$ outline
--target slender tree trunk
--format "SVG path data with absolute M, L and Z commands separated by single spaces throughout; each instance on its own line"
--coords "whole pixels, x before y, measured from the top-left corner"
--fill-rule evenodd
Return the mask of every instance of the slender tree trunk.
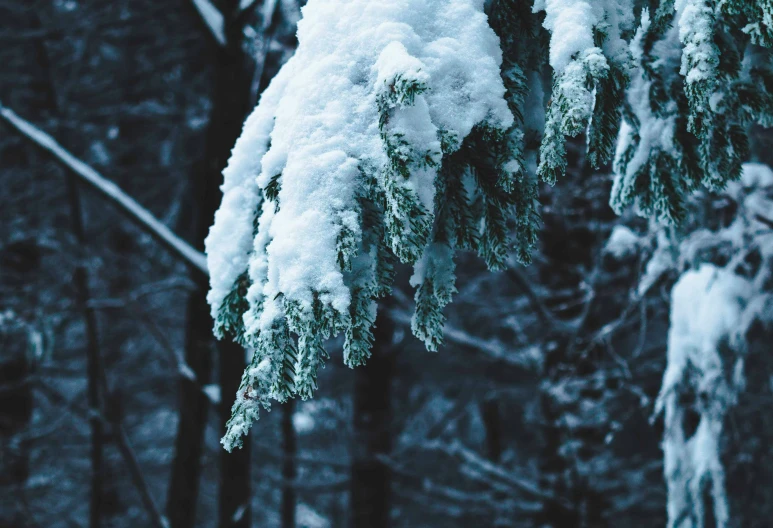
M 226 165 L 231 150 L 241 131 L 243 123 L 255 102 L 253 90 L 254 61 L 245 52 L 243 41 L 243 21 L 239 15 L 240 0 L 224 0 L 221 4 L 224 16 L 227 45 L 216 50 L 213 102 L 207 141 L 208 173 L 209 191 L 200 199 L 209 201 L 206 205 L 208 229 L 220 200 L 220 194 L 217 189 L 222 181 L 221 173 Z M 250 487 L 250 441 L 245 441 L 243 448 L 232 453 L 220 451 L 219 528 L 246 528 L 251 526 Z M 224 424 L 230 417 L 231 401 L 237 390 L 245 364 L 245 352 L 231 342 L 223 341 L 218 343 L 220 380 L 222 403 L 220 407 L 220 423 Z
M 211 320 L 205 300 L 205 284 L 200 284 L 187 301 L 187 323 L 185 341 L 185 361 L 196 376 L 196 381 L 180 376 L 179 421 L 167 503 L 167 516 L 172 528 L 193 528 L 195 521 L 195 507 L 198 499 L 201 455 L 203 448 L 209 401 L 198 385 L 209 383 L 212 366 L 212 336 L 207 334 L 211 326 Z
M 102 425 L 102 411 L 99 378 L 99 362 L 98 334 L 95 310 L 89 306 L 90 296 L 87 271 L 83 262 L 79 262 L 74 272 L 74 282 L 78 299 L 78 305 L 84 316 L 87 344 L 87 382 L 88 404 L 90 412 L 91 444 L 91 483 L 89 517 L 89 528 L 98 528 L 101 523 L 103 476 L 103 447 L 104 437 Z M 74 175 L 68 175 L 67 180 L 71 222 L 71 229 L 81 249 L 87 244 L 82 219 L 82 209 L 76 181 Z
M 549 490 L 559 499 L 573 503 L 567 484 L 568 470 L 565 460 L 560 455 L 562 440 L 561 430 L 558 424 L 559 415 L 555 407 L 555 403 L 547 387 L 542 386 L 539 397 L 543 423 L 542 445 L 540 461 L 541 483 L 542 487 Z M 573 508 L 567 508 L 562 501 L 548 499 L 543 504 L 541 512 L 537 515 L 538 525 L 547 528 L 560 528 L 564 526 L 577 526 L 579 522 L 579 517 Z
M 30 470 L 30 441 L 20 436 L 30 432 L 34 401 L 32 376 L 37 358 L 30 355 L 30 338 L 25 327 L 7 326 L 0 324 L 0 528 L 26 528 L 33 525 L 30 517 L 26 492 L 26 486 Z M 32 279 L 42 291 L 45 287 L 38 271 L 41 255 L 37 240 L 30 238 L 7 244 L 3 249 L 3 256 L 14 263 L 12 273 Z M 39 65 L 41 80 L 31 85 L 31 93 L 42 92 L 42 96 L 32 106 L 40 110 L 56 110 L 55 92 L 44 38 L 33 38 L 31 44 L 34 48 L 34 53 L 28 57 Z M 29 29 L 33 32 L 43 29 L 39 15 L 35 9 L 28 9 L 26 15 Z M 37 216 L 33 216 L 29 227 L 32 231 L 39 229 Z
M 281 504 L 281 524 L 282 528 L 295 528 L 296 494 L 293 485 L 297 476 L 296 460 L 297 448 L 297 444 L 295 431 L 293 423 L 293 418 L 295 410 L 295 399 L 290 399 L 282 407 L 283 464 L 282 473 L 284 487 L 283 485 Z
M 239 0 L 220 1 L 225 21 L 228 45 L 214 49 L 212 109 L 208 131 L 205 158 L 192 184 L 189 241 L 201 250 L 221 197 L 219 188 L 230 151 L 241 130 L 242 124 L 253 104 L 251 61 L 243 52 L 242 22 L 237 19 Z M 200 390 L 188 380 L 182 380 L 181 419 L 176 446 L 176 454 L 169 494 L 168 513 L 173 528 L 192 528 L 199 487 L 200 465 L 208 403 Z M 212 367 L 211 352 L 216 345 L 221 399 L 218 411 L 219 424 L 224 424 L 230 416 L 230 404 L 237 389 L 245 363 L 244 349 L 227 341 L 216 342 L 212 336 L 212 322 L 205 299 L 207 288 L 206 281 L 201 281 L 197 290 L 191 296 L 188 306 L 188 326 L 186 344 L 186 359 L 202 385 L 210 380 Z M 218 516 L 220 528 L 245 528 L 251 525 L 250 492 L 250 444 L 246 441 L 243 448 L 231 454 L 221 451 Z
M 251 448 L 248 437 L 242 448 L 230 453 L 220 448 L 219 516 L 219 528 L 247 528 L 251 526 L 250 459 Z M 234 395 L 236 394 L 245 364 L 245 351 L 232 342 L 218 342 L 221 400 L 218 424 L 223 428 L 229 416 Z
M 485 430 L 486 452 L 487 458 L 493 462 L 499 462 L 502 454 L 502 425 L 500 413 L 500 400 L 496 396 L 485 399 L 481 404 L 481 415 Z
M 351 475 L 351 524 L 353 528 L 385 528 L 390 525 L 391 479 L 389 467 L 379 460 L 379 456 L 388 456 L 392 448 L 392 413 L 391 388 L 395 362 L 395 348 L 393 344 L 394 325 L 388 314 L 388 303 L 384 302 L 380 307 L 374 334 L 375 340 L 371 356 L 365 366 L 354 368 L 354 442 Z
M 33 401 L 30 377 L 32 372 L 31 365 L 26 353 L 27 337 L 23 331 L 0 333 L 0 346 L 2 351 L 0 365 L 0 454 L 0 495 L 6 495 L 0 498 L 0 528 L 25 528 L 29 525 L 25 511 L 24 488 L 29 476 L 29 450 L 26 442 L 17 440 L 19 434 L 29 430 Z

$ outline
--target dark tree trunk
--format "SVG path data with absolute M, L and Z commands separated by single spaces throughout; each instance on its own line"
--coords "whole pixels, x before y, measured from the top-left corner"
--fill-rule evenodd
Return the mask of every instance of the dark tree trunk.
M 195 521 L 195 513 L 199 489 L 200 462 L 204 444 L 204 438 L 209 400 L 201 390 L 199 384 L 206 384 L 210 380 L 212 365 L 212 336 L 206 333 L 211 326 L 211 320 L 205 300 L 205 285 L 200 283 L 198 289 L 189 298 L 187 308 L 187 322 L 185 342 L 185 361 L 196 376 L 196 381 L 185 377 L 180 377 L 179 420 L 167 502 L 167 516 L 172 528 L 193 528 Z
M 221 173 L 226 165 L 232 148 L 241 131 L 243 123 L 255 102 L 253 90 L 254 61 L 244 53 L 243 38 L 243 20 L 238 16 L 240 0 L 228 0 L 221 2 L 224 17 L 227 46 L 217 49 L 215 59 L 213 104 L 207 140 L 207 176 L 208 189 L 196 198 L 202 200 L 206 214 L 204 235 L 211 224 L 221 198 L 218 188 L 222 181 Z M 246 528 L 251 526 L 250 487 L 250 441 L 245 441 L 243 448 L 230 453 L 220 450 L 219 528 Z M 228 341 L 220 341 L 218 345 L 221 402 L 219 421 L 222 427 L 230 417 L 232 399 L 237 391 L 245 363 L 244 349 Z
M 243 348 L 226 341 L 216 343 L 212 334 L 212 322 L 206 300 L 207 283 L 201 279 L 188 302 L 188 320 L 186 342 L 186 360 L 197 376 L 198 384 L 186 379 L 181 380 L 180 420 L 167 509 L 172 528 L 192 528 L 199 488 L 200 464 L 209 402 L 198 386 L 211 380 L 213 348 L 217 350 L 221 403 L 218 410 L 219 423 L 224 425 L 229 417 L 232 397 L 236 392 L 245 362 Z M 208 131 L 205 157 L 192 183 L 189 203 L 193 205 L 187 212 L 189 241 L 201 250 L 221 197 L 219 187 L 229 154 L 253 101 L 251 95 L 252 74 L 249 60 L 242 51 L 241 24 L 234 22 L 238 1 L 227 1 L 224 10 L 229 46 L 214 49 L 212 109 Z M 243 448 L 230 455 L 223 450 L 220 463 L 221 469 L 219 492 L 219 527 L 248 527 L 251 520 L 250 500 L 249 441 Z
M 492 397 L 484 400 L 481 405 L 481 415 L 485 431 L 486 453 L 487 458 L 494 462 L 499 462 L 502 454 L 502 425 L 500 413 L 500 400 L 496 397 Z
M 546 387 L 542 387 L 539 398 L 543 422 L 541 455 L 540 459 L 541 487 L 550 491 L 557 499 L 548 499 L 543 503 L 541 512 L 537 515 L 538 525 L 551 528 L 559 528 L 565 526 L 577 526 L 579 522 L 579 516 L 573 508 L 567 508 L 566 501 L 572 502 L 567 484 L 568 468 L 565 460 L 560 455 L 562 440 L 561 430 L 557 422 L 559 417 L 556 411 L 554 402 Z
M 37 357 L 31 357 L 29 348 L 31 344 L 26 328 L 0 325 L 0 528 L 26 528 L 33 525 L 30 518 L 25 490 L 30 470 L 30 441 L 20 436 L 30 432 L 34 401 L 32 377 Z M 2 249 L 3 273 L 12 274 L 3 278 L 14 280 L 17 274 L 36 283 L 40 292 L 46 288 L 38 269 L 42 255 L 37 240 L 29 237 L 6 245 Z M 40 95 L 29 107 L 46 111 L 56 112 L 56 94 L 44 38 L 31 38 L 29 44 L 34 48 L 30 58 L 36 62 L 40 71 L 40 78 L 31 83 L 31 93 Z M 28 9 L 25 15 L 30 32 L 44 30 L 37 10 Z M 29 227 L 32 231 L 39 230 L 37 215 L 32 217 Z M 30 97 L 30 93 L 24 93 L 23 97 Z
M 0 528 L 25 528 L 29 525 L 26 518 L 23 490 L 29 475 L 29 452 L 27 442 L 16 440 L 17 435 L 29 431 L 33 400 L 30 380 L 31 364 L 26 354 L 27 337 L 23 331 L 0 333 L 0 347 L 2 347 L 2 361 L 0 361 L 0 454 L 0 496 Z
M 556 401 L 551 390 L 562 374 L 562 367 L 566 366 L 567 346 L 563 343 L 550 348 L 545 351 L 544 371 L 540 374 L 543 380 L 540 387 L 539 400 L 542 422 L 542 434 L 540 462 L 541 487 L 550 491 L 556 500 L 547 499 L 543 504 L 542 510 L 537 516 L 537 525 L 552 528 L 560 528 L 566 526 L 579 526 L 580 520 L 579 515 L 574 506 L 570 481 L 571 471 L 566 459 L 561 456 L 561 447 L 564 441 L 560 421 L 562 410 Z
M 293 417 L 295 409 L 295 399 L 290 399 L 282 407 L 283 464 L 282 472 L 283 486 L 281 502 L 281 524 L 282 528 L 295 528 L 296 495 L 293 486 L 297 476 L 296 460 L 297 446 L 295 431 L 293 424 Z
M 193 242 L 200 246 L 206 236 L 221 198 L 219 187 L 230 152 L 241 131 L 243 123 L 256 101 L 260 84 L 255 81 L 254 59 L 245 53 L 243 33 L 245 18 L 239 11 L 240 0 L 224 0 L 216 3 L 224 15 L 226 46 L 219 46 L 213 42 L 213 81 L 212 108 L 207 136 L 206 151 L 201 171 L 193 183 L 191 203 L 196 206 L 188 211 L 194 230 Z M 222 450 L 220 456 L 219 509 L 219 528 L 245 528 L 251 526 L 250 489 L 250 443 L 245 441 L 244 447 L 230 454 Z M 222 426 L 229 419 L 232 399 L 237 390 L 245 364 L 244 350 L 228 341 L 217 342 L 219 382 L 222 401 L 218 409 L 219 421 Z M 189 332 L 196 337 L 190 341 L 212 342 L 211 331 L 212 325 L 205 299 L 206 285 L 202 284 L 200 291 L 194 293 L 189 307 L 190 321 Z M 192 413 L 191 425 L 195 432 L 192 442 L 201 444 L 205 421 L 205 405 L 201 412 Z M 198 480 L 200 447 L 189 450 L 195 454 L 195 474 L 181 481 L 187 486 Z M 174 504 L 190 510 L 188 504 L 194 504 L 198 484 L 189 492 L 187 499 L 177 499 Z M 173 528 L 187 528 L 192 526 L 192 518 L 188 524 L 173 524 Z M 194 395 L 191 391 L 183 401 L 200 398 L 200 394 Z M 260 12 L 259 5 L 252 12 Z M 185 443 L 183 438 L 177 444 Z
M 87 345 L 87 382 L 88 404 L 90 412 L 91 442 L 91 482 L 89 520 L 89 528 L 98 528 L 101 523 L 103 476 L 103 446 L 104 438 L 102 424 L 102 410 L 100 390 L 100 365 L 96 313 L 89 305 L 90 296 L 87 271 L 83 262 L 79 262 L 74 274 L 74 281 L 79 308 L 84 316 Z M 82 250 L 86 246 L 86 241 L 82 218 L 81 204 L 76 181 L 74 175 L 68 175 L 67 180 L 70 207 L 71 227 L 76 240 Z
M 219 516 L 219 528 L 247 528 L 251 526 L 250 459 L 250 442 L 247 438 L 242 448 L 229 453 L 220 448 Z M 245 364 L 245 352 L 240 346 L 224 341 L 218 344 L 221 398 L 218 424 L 223 428 L 230 415 L 231 405 L 237 390 Z
M 591 403 L 598 397 L 590 384 L 578 393 L 582 395 L 567 401 L 556 396 L 555 387 L 570 376 L 582 377 L 590 375 L 595 367 L 595 361 L 580 357 L 565 341 L 546 353 L 539 398 L 543 422 L 543 433 L 541 462 L 542 488 L 550 491 L 556 500 L 546 500 L 538 519 L 541 526 L 556 528 L 568 526 L 602 528 L 608 526 L 604 516 L 608 507 L 602 494 L 593 487 L 592 477 L 582 473 L 581 462 L 587 462 L 603 444 L 604 435 L 602 430 L 593 426 L 567 426 L 565 416 L 580 417 L 586 423 L 592 422 L 580 405 Z M 571 446 L 571 453 L 565 452 L 566 446 Z
M 381 304 L 374 333 L 375 341 L 371 356 L 366 365 L 354 368 L 354 440 L 351 476 L 351 524 L 353 528 L 387 528 L 390 524 L 391 488 L 390 470 L 378 457 L 390 455 L 392 447 L 391 427 L 392 415 L 391 388 L 395 362 L 395 348 L 393 344 L 394 325 L 388 314 L 389 305 L 385 302 Z

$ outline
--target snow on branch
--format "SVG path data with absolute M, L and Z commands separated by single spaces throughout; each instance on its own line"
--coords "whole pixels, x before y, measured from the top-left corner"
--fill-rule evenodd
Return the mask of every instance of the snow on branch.
M 575 137 L 582 133 L 587 134 L 588 158 L 594 167 L 598 168 L 609 161 L 613 154 L 621 108 L 616 102 L 620 100 L 628 80 L 631 66 L 628 48 L 623 36 L 633 25 L 633 6 L 631 0 L 605 0 L 593 2 L 585 0 L 536 0 L 533 11 L 545 11 L 544 26 L 550 33 L 549 63 L 554 72 L 551 102 L 548 108 L 540 152 L 539 174 L 543 180 L 553 183 L 566 172 L 566 137 Z
M 770 50 L 751 46 L 756 39 L 732 28 L 745 26 L 767 11 L 756 2 L 687 0 L 662 0 L 658 9 L 652 13 L 643 8 L 638 28 L 630 46 L 634 67 L 624 99 L 625 112 L 616 146 L 614 166 L 615 177 L 610 203 L 618 214 L 631 204 L 639 214 L 677 225 L 686 218 L 690 195 L 702 187 L 719 193 L 731 182 L 741 178 L 743 160 L 749 159 L 749 144 L 746 128 L 754 123 L 769 127 L 773 121 L 773 94 L 766 79 L 770 76 Z
M 707 505 L 702 497 L 707 487 L 712 490 L 711 506 L 718 528 L 729 525 L 729 509 L 720 446 L 726 414 L 736 401 L 738 392 L 743 385 L 743 360 L 741 340 L 735 334 L 741 326 L 743 310 L 755 292 L 751 281 L 726 270 L 705 263 L 700 268 L 686 272 L 673 288 L 667 358 L 668 362 L 655 412 L 665 412 L 665 426 L 663 446 L 665 462 L 664 472 L 668 486 L 668 512 L 671 526 L 679 523 L 673 519 L 693 518 L 704 519 Z M 701 416 L 696 430 L 688 430 L 685 404 L 695 394 L 694 410 Z M 723 361 L 723 356 L 737 358 L 735 362 Z
M 523 171 L 522 134 L 509 107 L 508 94 L 500 74 L 502 55 L 496 35 L 489 25 L 481 2 L 470 0 L 403 0 L 386 2 L 318 0 L 307 3 L 298 26 L 298 50 L 266 89 L 257 108 L 247 120 L 224 173 L 223 200 L 205 245 L 212 279 L 209 300 L 217 335 L 256 348 L 252 365 L 247 367 L 223 444 L 228 450 L 238 445 L 261 407 L 296 396 L 307 398 L 315 391 L 317 371 L 325 358 L 324 339 L 344 332 L 344 362 L 351 367 L 363 364 L 370 355 L 378 299 L 390 293 L 397 261 L 413 265 L 416 308 L 411 327 L 429 350 L 437 350 L 445 335 L 443 309 L 456 291 L 453 255 L 457 249 L 474 249 L 492 269 L 504 268 L 509 248 L 508 220 L 515 219 L 519 259 L 526 261 L 536 236 L 536 182 Z
M 19 116 L 14 112 L 0 103 L 0 116 L 4 120 L 28 140 L 47 151 L 67 167 L 81 180 L 89 185 L 126 215 L 142 229 L 151 235 L 166 248 L 192 268 L 208 276 L 208 271 L 205 256 L 180 238 L 136 201 L 86 163 L 77 158 L 64 148 L 52 137 Z
M 768 292 L 773 246 L 768 227 L 759 220 L 761 212 L 772 210 L 773 170 L 761 163 L 745 163 L 740 181 L 729 183 L 724 193 L 714 197 L 735 204 L 735 215 L 726 225 L 715 230 L 706 229 L 705 215 L 715 215 L 716 207 L 705 207 L 708 198 L 691 199 L 689 212 L 695 220 L 692 231 L 666 236 L 667 226 L 659 226 L 655 252 L 648 265 L 645 279 L 649 284 L 667 272 L 683 272 L 671 291 L 670 326 L 668 335 L 667 364 L 653 417 L 664 414 L 664 473 L 668 489 L 667 508 L 670 526 L 677 526 L 685 519 L 701 519 L 710 514 L 722 528 L 732 525 L 725 470 L 725 453 L 736 448 L 737 432 L 724 430 L 735 421 L 732 414 L 747 389 L 755 390 L 747 378 L 747 365 L 754 365 L 753 355 L 767 352 L 767 331 L 773 318 L 773 303 Z M 761 262 L 755 266 L 748 266 L 750 252 L 760 254 Z
M 221 47 L 225 47 L 227 44 L 225 29 L 225 23 L 223 14 L 208 0 L 191 0 L 193 5 L 215 40 Z

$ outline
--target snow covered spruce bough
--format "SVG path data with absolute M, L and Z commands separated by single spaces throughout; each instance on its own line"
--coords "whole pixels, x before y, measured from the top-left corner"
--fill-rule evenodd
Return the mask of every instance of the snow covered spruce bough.
M 212 287 L 209 296 L 218 336 L 230 335 L 256 351 L 245 373 L 223 443 L 227 450 L 238 444 L 263 405 L 298 395 L 308 399 L 316 387 L 317 370 L 326 356 L 323 340 L 344 331 L 344 363 L 353 367 L 366 361 L 372 342 L 377 298 L 389 293 L 396 260 L 415 265 L 412 282 L 418 287 L 414 332 L 433 350 L 439 345 L 443 322 L 442 309 L 454 291 L 453 251 L 457 246 L 477 250 L 492 268 L 502 267 L 508 252 L 507 223 L 512 208 L 526 228 L 520 238 L 524 256 L 535 238 L 534 185 L 524 174 L 519 145 L 520 134 L 508 105 L 500 68 L 502 57 L 497 36 L 489 26 L 480 2 L 452 0 L 375 2 L 363 1 L 310 1 L 298 28 L 299 48 L 266 90 L 257 109 L 248 119 L 225 173 L 224 198 L 207 242 Z
M 416 308 L 411 330 L 431 351 L 442 343 L 443 309 L 454 293 L 454 253 L 458 248 L 477 252 L 491 269 L 502 269 L 511 251 L 520 262 L 527 262 L 538 231 L 537 179 L 553 183 L 566 169 L 565 137 L 586 134 L 590 161 L 597 167 L 609 161 L 615 150 L 624 92 L 635 71 L 642 91 L 652 70 L 639 54 L 635 61 L 625 40 L 634 33 L 633 0 L 538 0 L 532 5 L 520 0 L 399 0 L 310 0 L 298 25 L 298 50 L 272 81 L 246 123 L 224 174 L 223 200 L 206 243 L 211 281 L 210 302 L 217 337 L 230 337 L 255 351 L 239 388 L 223 444 L 227 450 L 239 445 L 261 407 L 296 396 L 308 399 L 316 388 L 316 372 L 327 356 L 322 343 L 332 335 L 344 333 L 344 362 L 351 367 L 364 363 L 370 354 L 378 298 L 389 294 L 397 261 L 413 265 Z M 641 167 L 670 171 L 669 178 L 680 179 L 683 166 L 648 162 L 657 151 L 632 100 L 625 109 L 624 148 L 617 147 L 619 173 L 614 201 L 620 207 L 644 195 L 641 211 L 665 210 L 679 197 L 661 191 L 664 174 L 643 173 Z M 657 20 L 711 11 L 714 31 L 720 16 L 747 20 L 753 13 L 694 0 L 678 2 L 663 0 Z M 744 42 L 770 43 L 770 27 L 763 21 L 726 39 L 742 57 Z M 712 121 L 712 106 L 693 119 L 684 133 L 695 134 L 749 109 L 732 107 L 724 118 Z M 679 111 L 685 89 L 695 101 L 706 94 L 669 84 L 660 113 Z M 649 54 L 666 33 L 641 26 L 638 39 Z M 691 37 L 685 29 L 684 51 L 693 50 L 706 34 Z M 711 59 L 693 66 L 713 79 Z M 553 83 L 548 104 L 542 82 L 552 71 Z M 700 81 L 701 90 L 711 90 L 718 83 Z M 770 8 L 763 1 L 758 9 L 769 17 Z M 705 55 L 688 51 L 696 61 Z

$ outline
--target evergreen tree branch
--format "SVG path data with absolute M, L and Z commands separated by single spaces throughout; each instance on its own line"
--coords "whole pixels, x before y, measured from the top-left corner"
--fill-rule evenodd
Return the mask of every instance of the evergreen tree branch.
M 94 169 L 62 147 L 55 139 L 19 116 L 14 112 L 0 103 L 0 117 L 25 138 L 49 153 L 68 168 L 83 182 L 90 186 L 122 212 L 141 229 L 149 234 L 174 255 L 193 269 L 208 276 L 206 257 L 179 237 L 136 201 L 123 191 L 115 184 L 100 174 Z

